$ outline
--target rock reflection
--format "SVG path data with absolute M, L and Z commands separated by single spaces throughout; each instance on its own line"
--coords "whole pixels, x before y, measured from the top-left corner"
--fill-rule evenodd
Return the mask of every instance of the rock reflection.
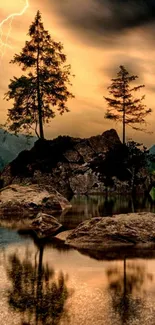
M 136 261 L 137 262 L 129 262 L 124 258 L 123 266 L 123 270 L 119 267 L 108 267 L 106 271 L 108 282 L 108 289 L 112 300 L 112 306 L 114 313 L 120 317 L 120 321 L 122 325 L 131 324 L 133 320 L 137 319 L 140 320 L 141 318 L 143 303 L 143 296 L 145 292 L 145 281 L 152 281 L 154 276 L 146 271 L 145 265 L 140 264 Z
M 57 277 L 55 274 L 54 269 L 48 267 L 49 264 L 43 265 L 43 251 L 44 247 L 42 246 L 39 250 L 39 257 L 36 253 L 33 263 L 32 259 L 32 255 L 27 250 L 23 261 L 17 253 L 16 253 L 9 256 L 7 267 L 7 273 L 8 277 L 11 282 L 11 288 L 8 294 L 8 302 L 10 307 L 16 312 L 21 313 L 21 325 L 43 325 L 56 325 L 60 324 L 61 318 L 67 319 L 67 311 L 65 304 L 67 300 L 71 293 L 67 286 L 67 282 L 68 276 L 64 276 L 63 272 L 60 272 Z
M 67 213 L 63 213 L 59 219 L 60 223 L 67 229 L 71 229 L 76 227 L 80 223 L 84 221 L 93 217 L 103 216 L 107 216 L 115 214 L 127 213 L 136 212 L 141 212 L 146 211 L 155 212 L 155 201 L 152 201 L 150 197 L 138 196 L 133 197 L 129 195 L 116 195 L 112 194 L 107 197 L 104 195 L 91 195 L 87 196 L 83 195 L 79 196 L 74 196 L 71 201 L 72 207 Z

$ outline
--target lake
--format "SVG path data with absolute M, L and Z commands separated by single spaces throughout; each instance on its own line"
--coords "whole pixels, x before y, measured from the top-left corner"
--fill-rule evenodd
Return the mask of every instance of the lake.
M 154 252 L 145 259 L 140 257 L 132 259 L 128 257 L 128 252 L 123 260 L 118 255 L 117 260 L 105 259 L 102 253 L 102 260 L 93 258 L 90 256 L 73 249 L 65 245 L 57 239 L 49 241 L 39 240 L 34 236 L 22 233 L 18 231 L 0 228 L 0 325 L 104 325 L 146 325 L 155 325 L 155 263 Z M 133 211 L 150 211 L 154 212 L 154 203 L 149 200 L 145 200 L 140 197 L 133 201 L 131 198 L 115 197 L 110 197 L 107 202 L 103 196 L 77 196 L 72 199 L 72 208 L 67 214 L 60 217 L 61 221 L 67 229 L 72 229 L 80 222 L 89 218 L 101 215 L 103 217 L 109 214 L 118 213 L 125 213 Z

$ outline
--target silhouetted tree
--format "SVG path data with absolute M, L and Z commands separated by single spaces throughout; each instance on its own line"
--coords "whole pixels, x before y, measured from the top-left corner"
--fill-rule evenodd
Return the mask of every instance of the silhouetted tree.
M 132 87 L 129 85 L 139 77 L 135 75 L 130 75 L 128 71 L 126 70 L 124 66 L 120 66 L 120 70 L 117 74 L 117 77 L 112 79 L 112 84 L 108 87 L 109 93 L 113 97 L 104 97 L 109 107 L 105 115 L 105 118 L 111 119 L 115 121 L 122 122 L 123 126 L 123 144 L 125 144 L 125 138 L 126 124 L 137 130 L 144 130 L 136 126 L 138 124 L 145 124 L 145 118 L 148 114 L 152 112 L 152 110 L 147 108 L 143 103 L 145 96 L 143 96 L 140 98 L 134 98 L 133 93 L 146 86 L 143 85 Z
M 113 176 L 117 177 L 121 181 L 128 181 L 133 192 L 137 185 L 141 184 L 145 181 L 146 175 L 148 175 L 149 164 L 150 160 L 155 159 L 153 155 L 150 154 L 146 147 L 134 141 L 130 141 L 126 144 L 121 144 L 117 145 L 113 148 L 109 149 L 106 153 L 104 157 L 99 156 L 90 163 L 90 166 L 93 171 L 98 174 L 99 179 L 103 182 L 108 191 L 108 187 L 114 186 Z
M 101 182 L 103 182 L 105 187 L 106 187 L 106 192 L 108 195 L 108 188 L 113 187 L 114 185 L 113 176 L 115 176 L 119 179 L 123 181 L 124 180 L 130 179 L 130 174 L 128 170 L 127 169 L 127 164 L 128 150 L 127 146 L 122 144 L 118 144 L 111 148 L 107 151 L 104 157 L 100 155 L 96 158 L 90 162 L 90 167 L 98 176 Z
M 133 141 L 129 141 L 127 144 L 128 152 L 128 169 L 130 170 L 131 176 L 131 177 L 130 181 L 132 190 L 139 184 L 143 182 L 142 176 L 140 172 L 145 169 L 147 169 L 148 171 L 149 162 L 152 158 L 154 156 L 150 154 L 146 147 L 139 143 Z
M 11 62 L 11 63 L 20 65 L 23 71 L 28 71 L 28 75 L 23 75 L 18 78 L 14 77 L 10 82 L 8 87 L 9 89 L 5 96 L 6 100 L 14 99 L 14 103 L 12 108 L 8 110 L 8 121 L 9 129 L 17 133 L 22 130 L 29 132 L 33 125 L 35 125 L 35 131 L 38 137 L 44 138 L 43 123 L 48 123 L 50 119 L 54 117 L 55 113 L 53 109 L 56 106 L 60 114 L 62 114 L 69 111 L 66 105 L 67 100 L 74 97 L 68 89 L 68 85 L 71 85 L 70 80 L 71 73 L 70 70 L 70 65 L 66 65 L 66 56 L 63 52 L 63 45 L 59 42 L 55 42 L 44 28 L 40 12 L 38 10 L 34 22 L 30 25 L 28 35 L 30 36 L 30 40 L 26 41 L 25 45 L 20 54 L 16 54 Z M 39 124 L 39 134 L 37 130 Z

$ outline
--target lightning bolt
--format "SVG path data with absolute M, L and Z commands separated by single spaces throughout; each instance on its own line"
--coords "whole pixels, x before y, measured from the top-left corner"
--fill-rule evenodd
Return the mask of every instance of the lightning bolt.
M 25 4 L 23 8 L 20 12 L 16 12 L 9 15 L 4 19 L 0 22 L 0 58 L 2 59 L 6 52 L 6 48 L 12 48 L 8 43 L 11 31 L 13 19 L 16 17 L 21 16 L 23 15 L 29 6 L 29 0 L 25 0 Z M 3 29 L 4 25 L 8 22 L 9 24 L 7 33 L 5 37 L 5 41 L 3 41 L 4 36 L 3 38 L 4 32 L 3 34 Z

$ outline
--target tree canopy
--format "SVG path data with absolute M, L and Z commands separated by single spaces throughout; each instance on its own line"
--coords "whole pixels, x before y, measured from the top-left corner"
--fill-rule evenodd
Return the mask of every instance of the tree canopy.
M 120 70 L 117 74 L 117 77 L 112 79 L 111 85 L 108 88 L 110 97 L 104 97 L 108 105 L 108 108 L 105 115 L 105 118 L 120 122 L 122 122 L 123 126 L 123 143 L 125 143 L 126 124 L 137 130 L 144 130 L 137 126 L 140 124 L 146 124 L 145 119 L 148 114 L 152 112 L 152 110 L 146 106 L 143 102 L 146 96 L 142 96 L 139 98 L 134 98 L 134 93 L 146 86 L 142 85 L 136 86 L 130 86 L 132 82 L 133 82 L 139 77 L 135 75 L 130 75 L 128 71 L 126 70 L 124 66 L 120 66 Z
M 139 185 L 143 183 L 145 179 L 145 173 L 142 172 L 145 170 L 149 170 L 150 161 L 152 161 L 155 159 L 153 155 L 150 154 L 146 147 L 139 143 L 130 140 L 127 144 L 118 144 L 113 148 L 111 148 L 106 152 L 105 157 L 99 156 L 90 163 L 91 168 L 97 175 L 98 173 L 100 179 L 104 184 L 106 188 L 114 186 L 113 177 L 117 177 L 120 181 L 128 181 L 132 192 L 134 192 L 135 188 Z
M 8 91 L 5 95 L 5 97 L 8 101 L 13 99 L 13 107 L 8 110 L 8 120 L 9 130 L 13 131 L 17 133 L 24 130 L 30 132 L 33 127 L 39 138 L 44 138 L 44 133 L 43 124 L 49 122 L 51 118 L 55 118 L 55 112 L 54 108 L 56 108 L 60 114 L 62 114 L 69 111 L 67 104 L 67 100 L 74 97 L 69 88 L 71 85 L 70 79 L 71 75 L 71 66 L 66 63 L 66 56 L 63 52 L 63 45 L 59 42 L 54 41 L 47 30 L 45 30 L 42 20 L 41 14 L 38 10 L 33 23 L 30 25 L 28 35 L 31 39 L 26 42 L 20 54 L 16 54 L 11 62 L 11 63 L 20 65 L 23 71 L 28 73 L 18 78 L 13 76 L 8 87 Z

